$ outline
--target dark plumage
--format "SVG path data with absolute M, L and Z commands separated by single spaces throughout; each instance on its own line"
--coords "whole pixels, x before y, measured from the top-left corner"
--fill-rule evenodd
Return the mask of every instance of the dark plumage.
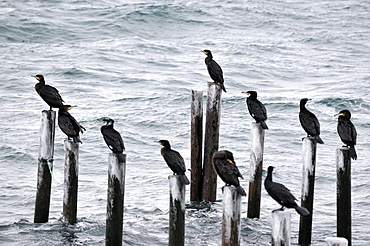
M 317 118 L 313 113 L 306 109 L 305 105 L 310 99 L 304 98 L 300 100 L 300 107 L 299 118 L 301 125 L 306 132 L 308 137 L 313 137 L 316 142 L 320 144 L 324 143 L 320 137 L 320 124 Z
M 168 140 L 160 140 L 157 142 L 163 146 L 161 149 L 161 154 L 163 157 L 168 166 L 172 171 L 175 176 L 175 174 L 179 175 L 180 181 L 184 184 L 186 185 L 191 184 L 190 183 L 186 175 L 185 176 L 186 169 L 184 160 L 180 153 L 172 149 L 170 144 Z
M 59 127 L 68 137 L 68 139 L 73 138 L 74 143 L 82 143 L 80 139 L 79 135 L 80 131 L 82 134 L 84 130 L 85 131 L 87 130 L 75 120 L 75 118 L 67 111 L 77 106 L 64 105 L 59 108 L 58 113 L 58 123 Z
M 52 110 L 52 108 L 59 108 L 64 105 L 63 104 L 63 100 L 59 93 L 59 92 L 56 88 L 49 85 L 46 85 L 45 82 L 44 77 L 41 75 L 36 75 L 32 77 L 35 77 L 39 82 L 35 84 L 35 89 L 36 91 L 45 102 L 50 106 L 50 110 Z
M 339 116 L 338 119 L 337 131 L 339 135 L 341 140 L 349 149 L 349 155 L 352 159 L 356 160 L 357 158 L 357 154 L 355 148 L 357 137 L 357 133 L 355 127 L 351 121 L 351 114 L 349 110 L 343 110 L 334 116 Z
M 243 177 L 239 171 L 238 167 L 236 166 L 232 152 L 225 150 L 221 151 L 218 151 L 213 154 L 213 160 L 212 160 L 214 168 L 216 172 L 219 176 L 226 184 L 227 185 L 234 185 L 241 196 L 246 196 L 246 192 L 245 191 L 240 185 L 238 177 L 242 178 L 243 180 Z
M 202 52 L 208 56 L 205 59 L 205 63 L 207 67 L 207 69 L 212 80 L 216 83 L 220 85 L 221 88 L 225 93 L 226 91 L 224 84 L 223 72 L 221 68 L 216 61 L 213 60 L 213 58 L 212 54 L 210 50 L 203 50 Z
M 265 122 L 267 119 L 267 112 L 265 107 L 257 98 L 257 92 L 255 91 L 246 91 L 248 92 L 243 92 L 241 93 L 246 93 L 248 96 L 246 100 L 248 110 L 251 116 L 255 119 L 258 124 L 259 122 L 262 128 L 263 129 L 268 129 L 268 127 L 266 123 Z
M 291 192 L 283 184 L 277 183 L 272 181 L 272 174 L 274 167 L 270 166 L 268 168 L 268 174 L 264 182 L 264 185 L 266 190 L 271 197 L 282 206 L 279 210 L 284 210 L 284 207 L 289 208 L 294 208 L 297 212 L 298 213 L 304 216 L 306 216 L 310 214 L 310 213 L 306 208 L 298 206 L 296 202 L 295 201 L 297 200 Z
M 101 128 L 101 132 L 106 143 L 109 148 L 113 153 L 117 154 L 118 161 L 120 162 L 124 162 L 124 157 L 122 153 L 125 149 L 124 143 L 122 138 L 119 132 L 114 129 L 114 120 L 110 118 L 104 118 L 100 120 L 105 124 Z

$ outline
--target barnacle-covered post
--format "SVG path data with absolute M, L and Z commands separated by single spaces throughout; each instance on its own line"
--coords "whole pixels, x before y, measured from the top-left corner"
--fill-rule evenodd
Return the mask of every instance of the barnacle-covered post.
M 337 181 L 337 237 L 345 237 L 348 241 L 348 245 L 351 246 L 351 199 L 351 160 L 348 148 L 340 148 L 336 150 Z
M 291 223 L 291 216 L 290 212 L 281 210 L 274 210 L 271 215 L 271 245 L 276 246 L 281 246 L 290 245 Z
M 241 228 L 240 224 L 241 218 L 241 196 L 238 192 L 236 188 L 232 186 L 223 186 L 223 200 L 222 235 L 222 246 L 236 246 L 240 245 L 240 234 Z
M 261 195 L 262 177 L 263 154 L 264 146 L 264 141 L 265 131 L 258 122 L 252 122 L 251 127 L 251 143 L 250 166 L 250 173 L 249 188 L 248 201 L 248 205 L 247 218 L 259 218 L 260 216 Z
M 40 141 L 38 157 L 38 165 L 37 188 L 36 199 L 35 204 L 34 223 L 43 223 L 48 222 L 49 214 L 50 203 L 51 185 L 52 181 L 53 161 L 54 149 L 55 127 L 56 112 L 51 110 L 43 110 L 42 114 L 40 132 Z
M 299 244 L 304 245 L 311 245 L 312 225 L 313 212 L 314 190 L 315 173 L 316 161 L 316 156 L 317 144 L 314 139 L 306 136 L 303 140 L 302 149 L 303 167 L 303 171 L 301 199 L 301 207 L 305 207 L 310 213 L 309 215 L 305 216 L 300 216 L 299 237 Z
M 206 112 L 205 138 L 204 141 L 204 154 L 203 177 L 202 200 L 213 202 L 215 202 L 216 198 L 217 188 L 217 175 L 213 167 L 212 161 L 212 157 L 214 153 L 218 150 L 219 144 L 219 128 L 220 124 L 221 104 L 221 90 L 220 85 L 213 83 L 208 83 L 207 107 Z
M 344 238 L 338 237 L 327 237 L 325 240 L 325 241 L 327 244 L 327 246 L 348 246 L 348 240 Z
M 120 246 L 122 245 L 123 225 L 123 219 L 124 197 L 125 180 L 126 164 L 126 154 L 123 154 L 124 159 L 123 163 L 118 161 L 117 154 L 110 152 L 108 160 L 108 181 L 107 204 L 106 233 L 106 237 L 105 241 L 107 246 L 115 245 Z
M 190 201 L 202 201 L 202 183 L 203 179 L 202 166 L 202 151 L 203 143 L 202 145 L 203 123 L 203 91 L 196 91 L 192 90 L 191 115 L 191 146 L 190 144 L 191 151 L 191 174 L 190 197 Z
M 185 242 L 185 235 L 184 237 L 185 231 L 185 185 L 181 181 L 178 175 L 170 175 L 169 178 L 170 197 L 169 216 L 169 246 L 183 246 Z
M 77 221 L 77 204 L 78 182 L 79 160 L 79 143 L 76 143 L 72 140 L 65 140 L 64 143 L 65 156 L 64 177 L 64 189 L 63 210 L 63 214 L 64 218 L 68 223 L 74 225 Z

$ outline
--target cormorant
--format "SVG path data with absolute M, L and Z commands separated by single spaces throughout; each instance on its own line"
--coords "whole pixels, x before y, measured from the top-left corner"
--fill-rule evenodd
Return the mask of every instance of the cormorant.
M 172 171 L 175 176 L 175 174 L 179 175 L 180 181 L 185 185 L 191 184 L 190 183 L 186 175 L 185 176 L 186 169 L 184 160 L 180 153 L 172 149 L 170 144 L 168 140 L 159 140 L 158 143 L 163 146 L 161 149 L 161 154 L 163 157 L 168 166 Z
M 220 85 L 221 89 L 225 92 L 226 92 L 226 88 L 225 90 L 224 83 L 223 72 L 221 68 L 217 62 L 213 60 L 213 58 L 212 54 L 210 50 L 203 50 L 202 52 L 208 56 L 205 59 L 205 63 L 207 67 L 207 69 L 212 80 L 216 83 Z
M 265 107 L 257 98 L 257 92 L 255 91 L 249 91 L 245 92 L 241 92 L 247 94 L 248 96 L 246 100 L 248 110 L 250 114 L 256 121 L 256 122 L 261 124 L 262 129 L 268 129 L 268 127 L 265 121 L 267 118 L 267 112 Z
M 59 127 L 68 137 L 68 139 L 73 138 L 74 143 L 82 143 L 80 139 L 79 134 L 80 132 L 83 133 L 83 131 L 86 131 L 86 129 L 78 123 L 75 119 L 68 111 L 69 110 L 76 106 L 67 105 L 63 105 L 59 108 L 58 113 L 58 123 Z
M 357 156 L 355 148 L 357 136 L 357 133 L 355 127 L 351 121 L 350 118 L 351 118 L 351 114 L 349 110 L 343 110 L 334 116 L 339 116 L 338 119 L 337 131 L 339 135 L 341 140 L 349 149 L 349 155 L 352 159 L 357 160 Z
M 306 109 L 305 105 L 310 99 L 304 98 L 300 100 L 300 107 L 299 118 L 301 125 L 306 132 L 308 138 L 309 136 L 313 137 L 316 142 L 317 143 L 322 144 L 324 143 L 320 137 L 320 124 L 317 118 L 313 113 Z
M 227 185 L 234 185 L 241 196 L 246 196 L 246 192 L 245 191 L 240 185 L 238 177 L 239 177 L 243 179 L 243 177 L 239 171 L 238 167 L 236 166 L 232 152 L 225 150 L 221 150 L 223 151 L 218 151 L 213 154 L 213 158 L 212 160 L 214 168 L 216 172 L 219 176 L 226 184 Z
M 59 92 L 56 88 L 49 85 L 46 85 L 45 82 L 44 77 L 41 75 L 34 75 L 36 76 L 31 76 L 36 78 L 39 82 L 35 84 L 35 89 L 36 91 L 45 102 L 50 106 L 50 110 L 52 110 L 52 108 L 59 108 L 64 105 L 63 104 L 63 100 L 59 93 Z
M 124 157 L 122 153 L 125 149 L 124 143 L 120 133 L 113 128 L 114 122 L 114 120 L 110 118 L 102 118 L 101 120 L 104 124 L 106 124 L 101 127 L 101 132 L 106 143 L 109 148 L 113 153 L 117 154 L 118 161 L 120 162 L 124 162 Z
M 284 210 L 284 207 L 289 208 L 293 208 L 301 215 L 306 216 L 310 214 L 310 213 L 306 208 L 298 206 L 296 202 L 295 201 L 297 200 L 291 192 L 283 184 L 277 183 L 272 181 L 272 174 L 274 167 L 270 166 L 268 168 L 268 174 L 264 182 L 264 185 L 266 190 L 271 197 L 282 206 L 281 208 L 276 210 Z

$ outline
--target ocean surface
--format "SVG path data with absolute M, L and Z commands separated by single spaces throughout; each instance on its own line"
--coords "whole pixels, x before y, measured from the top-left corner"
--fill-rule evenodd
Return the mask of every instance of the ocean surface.
M 168 177 L 171 173 L 160 154 L 160 146 L 154 140 L 169 139 L 174 149 L 181 153 L 190 169 L 190 114 L 191 90 L 203 90 L 206 101 L 207 82 L 211 82 L 204 63 L 204 55 L 200 50 L 209 49 L 223 69 L 227 93 L 222 93 L 220 136 L 220 148 L 232 151 L 239 169 L 245 178 L 240 184 L 248 190 L 251 118 L 246 109 L 244 91 L 255 89 L 268 111 L 263 178 L 269 165 L 275 166 L 274 180 L 285 184 L 296 197 L 300 197 L 302 174 L 302 137 L 306 136 L 298 121 L 299 101 L 303 97 L 313 98 L 307 108 L 316 114 L 321 124 L 321 137 L 326 144 L 318 146 L 317 156 L 312 245 L 324 245 L 326 237 L 336 236 L 336 175 L 335 152 L 342 144 L 336 132 L 337 118 L 332 116 L 343 109 L 350 109 L 358 134 L 357 147 L 358 159 L 352 162 L 352 229 L 353 245 L 369 245 L 370 239 L 370 116 L 369 92 L 370 88 L 370 1 L 329 1 L 254 0 L 212 1 L 149 0 L 116 1 L 110 0 L 18 1 L 2 0 L 0 4 L 0 52 L 2 81 L 0 85 L 1 104 L 0 145 L 0 245 L 104 245 L 107 189 L 107 163 L 109 151 L 102 138 L 98 118 L 108 116 L 116 120 L 115 127 L 122 135 L 126 145 L 127 163 L 123 237 L 124 245 L 168 245 L 168 215 L 169 198 Z M 49 108 L 34 90 L 35 74 L 44 74 L 47 83 L 57 88 L 67 104 L 79 105 L 70 112 L 87 130 L 81 137 L 77 225 L 67 226 L 61 218 L 63 199 L 64 134 L 56 127 L 53 179 L 49 223 L 33 224 L 35 200 L 41 111 Z M 222 193 L 218 188 L 217 201 L 208 209 L 186 209 L 186 245 L 221 245 Z M 242 198 L 241 245 L 270 245 L 270 215 L 272 210 L 280 207 L 262 188 L 261 219 L 247 219 L 247 198 Z M 299 216 L 292 209 L 292 245 L 298 245 Z M 219 178 L 218 187 L 224 186 Z M 189 186 L 186 203 L 189 203 Z

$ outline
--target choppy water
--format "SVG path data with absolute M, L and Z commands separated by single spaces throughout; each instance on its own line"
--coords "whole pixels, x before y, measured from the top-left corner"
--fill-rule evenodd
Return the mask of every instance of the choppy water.
M 183 155 L 189 165 L 190 89 L 205 90 L 209 79 L 200 50 L 209 49 L 213 51 L 215 60 L 223 67 L 228 93 L 223 94 L 220 140 L 220 148 L 231 150 L 244 177 L 249 177 L 250 124 L 251 119 L 245 108 L 245 99 L 240 91 L 257 90 L 261 101 L 266 105 L 269 115 L 265 146 L 264 171 L 269 164 L 276 167 L 274 178 L 288 186 L 297 197 L 300 193 L 302 161 L 301 156 L 301 139 L 305 134 L 298 121 L 298 103 L 300 98 L 307 97 L 314 99 L 308 108 L 316 114 L 321 122 L 323 145 L 318 146 L 313 234 L 313 245 L 323 245 L 325 237 L 336 235 L 336 182 L 335 149 L 342 145 L 336 132 L 336 119 L 332 115 L 344 108 L 350 109 L 358 132 L 358 160 L 352 164 L 353 245 L 367 245 L 370 240 L 369 228 L 370 192 L 370 169 L 368 165 L 370 141 L 369 108 L 370 3 L 366 1 L 221 1 L 208 2 L 171 0 L 141 1 L 70 1 L 0 1 L 0 49 L 2 82 L 0 86 L 1 99 L 0 188 L 2 215 L 0 219 L 0 245 L 104 245 L 105 225 L 108 150 L 99 132 L 100 125 L 96 118 L 107 116 L 116 119 L 116 127 L 124 137 L 127 150 L 127 170 L 124 223 L 124 245 L 166 245 L 168 232 L 168 176 L 170 172 L 159 153 L 160 146 L 152 140 L 169 139 L 175 149 Z M 63 194 L 63 133 L 56 128 L 54 172 L 49 224 L 33 224 L 40 120 L 41 111 L 48 108 L 35 92 L 33 74 L 44 74 L 46 82 L 58 88 L 66 103 L 79 105 L 71 113 L 87 128 L 80 150 L 78 221 L 77 226 L 67 226 L 61 222 Z M 186 210 L 186 245 L 221 245 L 221 193 L 218 189 L 218 200 L 209 211 Z M 278 206 L 263 189 L 261 220 L 246 219 L 246 198 L 242 202 L 242 245 L 269 245 L 270 212 Z M 297 244 L 298 216 L 292 211 L 292 243 Z M 248 180 L 241 182 L 246 189 Z

